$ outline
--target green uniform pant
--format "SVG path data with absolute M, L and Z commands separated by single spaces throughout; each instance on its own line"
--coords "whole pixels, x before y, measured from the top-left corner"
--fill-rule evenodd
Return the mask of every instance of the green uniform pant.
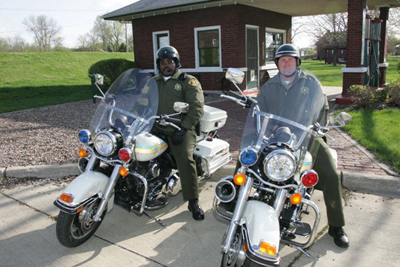
M 316 189 L 322 190 L 327 211 L 328 222 L 330 226 L 337 227 L 341 227 L 345 225 L 344 212 L 343 214 L 342 196 L 340 178 L 335 165 L 327 144 L 319 138 L 315 141 L 320 143 L 319 148 L 314 166 L 314 170 L 318 173 L 319 177 L 319 181 L 317 185 L 316 184 Z
M 174 145 L 172 142 L 172 137 L 168 135 L 168 141 L 169 147 L 171 151 L 175 158 L 177 164 L 182 187 L 182 192 L 184 201 L 186 201 L 199 198 L 198 185 L 198 180 L 196 166 L 194 159 L 193 160 L 194 147 L 196 143 L 197 136 L 194 129 L 188 130 L 182 143 L 178 145 Z

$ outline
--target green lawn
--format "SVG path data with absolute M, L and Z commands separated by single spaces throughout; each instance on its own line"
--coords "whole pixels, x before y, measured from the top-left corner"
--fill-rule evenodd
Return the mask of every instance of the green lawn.
M 342 67 L 343 68 L 347 66 L 344 64 L 337 64 L 335 67 L 331 64 L 325 64 L 324 61 L 314 60 L 303 60 L 301 66 L 302 69 L 315 75 L 320 81 L 324 86 L 337 86 L 341 87 L 343 84 L 343 75 L 341 71 Z M 396 80 L 400 80 L 400 75 L 397 71 L 397 64 L 400 60 L 400 56 L 389 56 L 386 63 L 389 63 L 389 67 L 387 68 L 386 77 L 386 82 L 391 83 Z
M 346 111 L 353 117 L 351 123 L 343 128 L 356 140 L 365 147 L 366 147 L 371 151 L 382 161 L 392 166 L 396 172 L 400 173 L 400 127 L 398 127 L 400 119 L 400 109 L 384 109 L 382 110 L 368 110 Z
M 91 65 L 101 60 L 112 58 L 124 58 L 134 61 L 134 57 L 133 53 L 114 53 L 92 52 L 51 52 L 47 53 L 0 53 L 0 113 L 64 103 L 88 99 L 92 98 L 92 93 L 88 76 L 88 70 Z

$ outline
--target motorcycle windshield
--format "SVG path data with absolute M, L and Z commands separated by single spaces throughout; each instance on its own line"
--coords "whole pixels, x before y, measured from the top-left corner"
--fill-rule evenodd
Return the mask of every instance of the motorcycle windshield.
M 304 93 L 299 93 L 301 98 L 296 106 L 286 104 L 284 98 L 283 101 L 277 100 L 280 105 L 273 103 L 269 106 L 261 103 L 252 105 L 247 118 L 241 145 L 241 149 L 248 147 L 253 147 L 258 151 L 267 145 L 276 144 L 285 144 L 294 151 L 304 148 L 303 152 L 307 149 L 313 132 L 310 128 L 317 122 L 325 104 L 325 97 L 320 88 L 303 88 L 300 89 L 294 88 L 290 90 L 304 90 Z M 272 96 L 268 101 L 275 101 Z M 260 106 L 266 107 L 260 111 Z M 317 82 L 314 86 L 318 86 Z M 257 100 L 262 102 L 262 99 Z
M 156 115 L 158 106 L 158 94 L 157 85 L 151 74 L 138 69 L 129 69 L 120 75 L 109 88 L 105 95 L 105 97 L 99 104 L 94 116 L 91 121 L 90 130 L 93 136 L 100 131 L 109 129 L 113 129 L 121 133 L 125 142 L 132 141 L 134 136 L 144 131 L 150 131 L 154 123 L 154 116 Z

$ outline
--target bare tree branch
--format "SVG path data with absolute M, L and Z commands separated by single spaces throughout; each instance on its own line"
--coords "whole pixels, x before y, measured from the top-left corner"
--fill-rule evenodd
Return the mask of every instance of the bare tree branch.
M 36 44 L 39 46 L 40 51 L 47 51 L 51 49 L 52 44 L 56 45 L 60 45 L 62 39 L 58 36 L 61 30 L 61 27 L 57 25 L 56 21 L 44 15 L 41 15 L 37 17 L 31 16 L 24 19 L 23 23 L 27 29 L 29 31 L 33 33 Z

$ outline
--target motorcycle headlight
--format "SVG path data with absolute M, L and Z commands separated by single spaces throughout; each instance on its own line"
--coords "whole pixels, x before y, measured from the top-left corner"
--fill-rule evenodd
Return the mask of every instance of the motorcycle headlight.
M 258 159 L 258 155 L 256 151 L 252 148 L 246 148 L 240 153 L 240 157 L 239 158 L 241 163 L 246 166 L 250 166 L 254 165 L 257 161 Z
M 103 156 L 109 156 L 113 154 L 116 150 L 117 146 L 117 138 L 111 132 L 107 131 L 102 131 L 97 134 L 95 140 L 94 144 L 97 152 Z
M 285 150 L 275 150 L 266 156 L 263 162 L 264 167 L 264 171 L 268 178 L 274 181 L 282 182 L 292 177 L 296 169 L 296 161 L 294 156 L 289 152 Z

